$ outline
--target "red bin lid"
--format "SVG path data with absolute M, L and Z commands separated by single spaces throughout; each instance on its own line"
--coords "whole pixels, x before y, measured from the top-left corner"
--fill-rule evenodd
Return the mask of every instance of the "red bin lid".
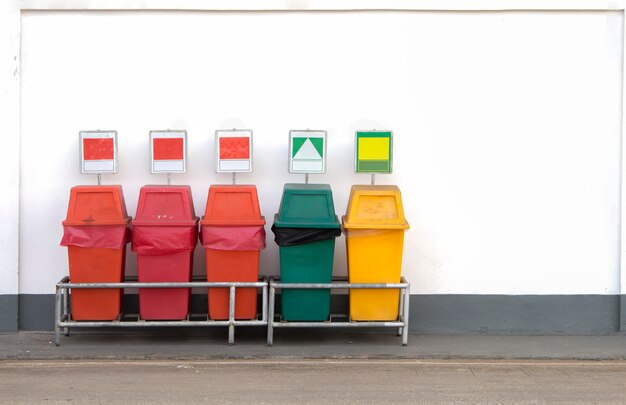
M 260 211 L 256 186 L 252 185 L 211 185 L 209 190 L 205 214 L 202 219 L 201 225 L 226 226 L 265 225 L 265 220 Z
M 76 186 L 71 189 L 66 219 L 61 224 L 69 226 L 84 225 L 124 225 L 128 223 L 130 219 L 127 214 L 121 185 L 109 185 L 105 186 Z
M 141 188 L 135 218 L 132 222 L 133 226 L 138 225 L 172 225 L 184 226 L 197 224 L 198 219 L 195 214 L 190 186 L 180 186 L 146 185 Z

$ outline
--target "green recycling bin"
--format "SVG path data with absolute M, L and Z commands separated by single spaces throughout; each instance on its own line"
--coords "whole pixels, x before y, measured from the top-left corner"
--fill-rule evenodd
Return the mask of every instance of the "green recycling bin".
M 276 214 L 272 230 L 275 236 L 275 241 L 279 246 L 281 283 L 331 283 L 332 277 L 335 238 L 341 234 L 340 223 L 335 213 L 331 188 L 325 184 L 285 184 L 278 215 Z M 284 321 L 327 321 L 330 315 L 330 289 L 283 289 L 281 293 L 281 312 Z

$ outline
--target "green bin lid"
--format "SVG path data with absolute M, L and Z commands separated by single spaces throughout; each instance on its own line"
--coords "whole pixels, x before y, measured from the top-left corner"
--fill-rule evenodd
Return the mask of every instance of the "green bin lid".
M 279 213 L 275 215 L 275 220 L 274 225 L 278 227 L 311 228 L 340 228 L 340 223 L 335 213 L 331 189 L 329 185 L 325 184 L 285 184 L 280 206 Z

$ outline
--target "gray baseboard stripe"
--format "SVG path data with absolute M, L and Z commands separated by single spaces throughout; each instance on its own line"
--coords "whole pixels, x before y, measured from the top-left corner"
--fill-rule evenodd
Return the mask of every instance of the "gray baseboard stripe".
M 55 298 L 54 294 L 19 294 L 19 329 L 23 331 L 50 331 L 54 330 L 54 308 Z
M 619 330 L 623 333 L 626 333 L 626 294 L 622 294 L 621 296 L 620 294 L 620 310 L 619 314 L 620 322 L 619 321 L 620 326 Z
M 626 296 L 614 295 L 466 295 L 445 294 L 447 295 L 412 295 L 410 304 L 410 329 L 415 332 L 432 334 L 439 333 L 485 333 L 511 335 L 534 334 L 600 334 L 626 331 Z M 4 310 L 0 314 L 0 331 L 15 331 L 19 325 L 19 330 L 30 331 L 48 331 L 53 329 L 54 295 L 21 294 L 19 298 L 19 322 L 16 321 L 17 310 L 10 311 L 11 305 L 15 308 L 18 303 L 16 296 L 0 296 L 0 304 Z M 332 313 L 345 313 L 347 306 L 347 295 L 332 295 L 331 309 Z M 207 295 L 194 294 L 191 302 L 193 312 L 202 313 L 207 311 Z M 125 306 L 127 312 L 138 312 L 138 300 L 136 295 L 126 295 Z
M 14 294 L 9 294 L 5 295 L 0 295 L 0 333 L 5 332 L 16 332 L 18 329 L 18 295 Z
M 410 318 L 411 330 L 426 333 L 483 333 L 506 334 L 583 334 L 612 333 L 620 331 L 620 295 L 416 295 L 411 297 L 411 307 Z

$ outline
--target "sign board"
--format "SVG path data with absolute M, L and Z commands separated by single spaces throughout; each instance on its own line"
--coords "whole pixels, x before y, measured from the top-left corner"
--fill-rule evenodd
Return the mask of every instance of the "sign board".
M 392 173 L 392 131 L 357 131 L 355 145 L 355 173 Z
M 289 157 L 289 173 L 325 173 L 326 167 L 326 131 L 302 130 L 290 130 Z
M 166 131 L 150 131 L 151 173 L 184 173 L 186 170 L 187 146 L 187 135 L 186 131 L 180 130 L 168 130 Z
M 216 170 L 218 173 L 229 172 L 252 172 L 252 130 L 216 130 Z
M 79 133 L 81 174 L 90 174 L 117 173 L 118 166 L 117 143 L 117 131 L 80 131 Z

